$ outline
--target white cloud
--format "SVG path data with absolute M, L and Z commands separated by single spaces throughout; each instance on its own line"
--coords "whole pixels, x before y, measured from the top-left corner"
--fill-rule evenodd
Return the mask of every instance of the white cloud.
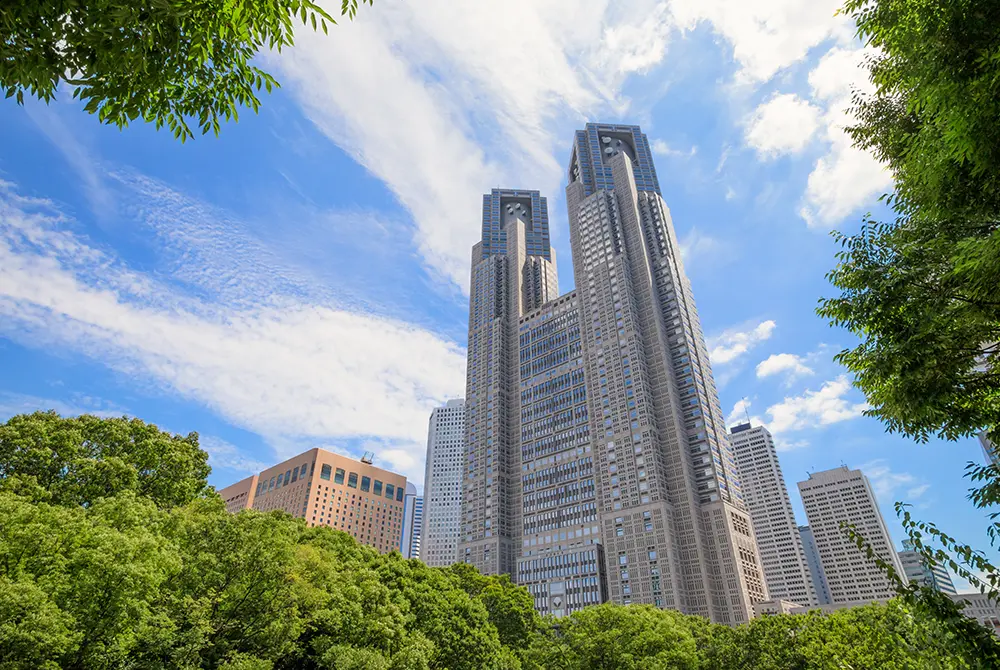
M 767 320 L 752 326 L 746 325 L 728 329 L 720 334 L 709 339 L 707 343 L 710 350 L 710 357 L 713 364 L 720 365 L 732 362 L 745 354 L 758 344 L 770 338 L 776 326 L 775 321 Z
M 929 484 L 919 482 L 917 478 L 908 472 L 900 472 L 892 470 L 887 461 L 880 458 L 867 462 L 858 468 L 867 476 L 871 483 L 877 497 L 887 501 L 892 500 L 894 503 L 899 489 L 906 488 L 904 502 L 911 502 L 923 496 L 930 488 Z
M 761 418 L 755 415 L 752 416 L 748 414 L 752 403 L 748 398 L 742 398 L 735 403 L 731 411 L 727 417 L 727 426 L 731 426 L 739 424 L 747 423 L 749 415 L 749 421 L 752 425 L 763 425 Z
M 784 374 L 788 380 L 798 377 L 812 375 L 814 371 L 806 365 L 803 358 L 794 354 L 783 353 L 779 354 L 773 354 L 756 366 L 756 376 L 760 379 L 780 374 Z
M 296 277 L 253 256 L 254 243 L 241 239 L 234 228 L 230 241 L 237 256 L 244 252 L 250 256 L 234 266 L 212 267 L 210 253 L 201 271 L 183 276 L 183 285 L 197 288 L 197 299 L 160 274 L 140 274 L 125 266 L 119 258 L 66 231 L 71 222 L 53 204 L 18 196 L 9 184 L 0 184 L 0 333 L 28 346 L 57 348 L 85 354 L 118 370 L 156 384 L 208 406 L 237 425 L 274 440 L 299 437 L 326 441 L 368 437 L 418 449 L 424 439 L 429 409 L 448 398 L 462 395 L 465 359 L 462 347 L 424 328 L 373 313 L 342 308 L 337 302 L 285 291 Z
M 891 174 L 868 152 L 854 147 L 844 129 L 855 121 L 848 111 L 853 89 L 869 93 L 873 90 L 862 61 L 870 51 L 862 48 L 853 49 L 835 48 L 826 53 L 808 76 L 813 97 L 825 105 L 824 122 L 828 152 L 817 160 L 808 180 L 801 213 L 808 225 L 815 227 L 827 227 L 835 224 L 860 208 L 873 203 L 876 197 L 892 188 Z
M 97 398 L 77 393 L 73 394 L 70 400 L 57 400 L 29 395 L 5 392 L 0 392 L 0 421 L 4 421 L 15 415 L 54 410 L 60 415 L 66 417 L 78 416 L 86 414 L 109 418 L 114 417 L 120 417 L 129 414 L 127 410 Z
M 479 210 L 479 195 L 497 185 L 537 188 L 547 194 L 555 193 L 562 175 L 567 137 L 553 133 L 558 124 L 604 112 L 622 113 L 629 104 L 617 92 L 625 76 L 647 70 L 662 60 L 673 24 L 665 5 L 643 0 L 625 11 L 609 0 L 535 2 L 511 0 L 500 8 L 487 4 L 428 0 L 417 5 L 389 3 L 358 14 L 356 21 L 336 27 L 329 37 L 306 29 L 297 32 L 295 48 L 271 57 L 280 77 L 319 129 L 389 187 L 414 218 L 414 240 L 427 266 L 454 285 L 468 288 L 468 254 L 477 237 L 478 225 L 468 217 Z
M 275 464 L 261 461 L 249 457 L 234 445 L 218 437 L 206 435 L 199 435 L 199 447 L 209 455 L 209 464 L 214 468 L 231 470 L 241 473 L 252 474 L 259 473 Z
M 717 239 L 702 232 L 696 228 L 691 228 L 679 242 L 682 258 L 685 264 L 690 264 L 694 258 L 701 256 L 715 255 L 716 263 L 713 263 L 713 267 L 717 267 L 719 258 L 717 256 L 721 253 L 722 245 Z
M 761 157 L 774 157 L 782 154 L 799 152 L 806 148 L 820 128 L 821 109 L 796 95 L 792 94 L 778 94 L 758 106 L 747 123 L 745 137 L 748 145 L 754 148 Z
M 767 409 L 769 429 L 775 434 L 817 427 L 856 418 L 868 407 L 867 403 L 852 403 L 844 397 L 851 391 L 851 385 L 846 376 L 842 375 L 835 380 L 825 382 L 818 391 L 805 391 L 803 395 L 787 397 Z
M 665 141 L 661 139 L 653 139 L 650 143 L 650 147 L 653 153 L 664 156 L 683 157 L 689 157 L 694 156 L 697 152 L 697 146 L 693 145 L 689 150 L 676 149 L 672 147 Z
M 736 2 L 729 0 L 673 0 L 671 7 L 675 21 L 681 26 L 691 29 L 704 20 L 710 22 L 714 30 L 732 43 L 734 60 L 740 65 L 737 81 L 753 84 L 766 81 L 783 69 L 804 59 L 812 48 L 830 39 L 843 43 L 851 41 L 853 29 L 847 17 L 834 15 L 843 4 L 841 0 L 815 0 L 809 3 L 798 0 L 747 0 Z

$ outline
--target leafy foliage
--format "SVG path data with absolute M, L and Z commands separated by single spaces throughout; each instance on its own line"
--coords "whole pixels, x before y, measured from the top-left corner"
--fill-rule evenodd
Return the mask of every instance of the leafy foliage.
M 132 491 L 162 506 L 182 505 L 206 493 L 209 470 L 206 453 L 199 448 L 196 432 L 183 437 L 162 432 L 156 426 L 128 418 L 104 419 L 88 415 L 64 419 L 53 412 L 37 412 L 30 415 L 15 416 L 0 426 L 0 487 L 61 505 L 89 505 L 101 498 Z
M 220 120 L 238 119 L 239 107 L 259 108 L 258 92 L 263 88 L 270 92 L 278 83 L 270 74 L 250 63 L 263 48 L 278 51 L 293 44 L 295 22 L 326 32 L 335 19 L 313 0 L 6 0 L 0 4 L 0 92 L 22 104 L 25 92 L 46 102 L 52 100 L 61 81 L 69 84 L 88 112 L 95 113 L 102 122 L 123 127 L 138 118 L 170 129 L 181 142 L 193 136 L 192 123 L 203 133 L 220 131 Z M 354 19 L 359 0 L 343 0 L 341 14 Z
M 15 417 L 0 427 L 3 469 L 0 490 L 0 670 L 141 668 L 145 670 L 568 670 L 633 669 L 674 670 L 835 668 L 948 669 L 994 667 L 967 661 L 967 650 L 932 618 L 902 602 L 822 616 L 770 617 L 732 630 L 701 619 L 651 607 L 598 605 L 559 619 L 539 619 L 530 594 L 505 577 L 484 576 L 465 564 L 439 570 L 394 554 L 383 555 L 326 526 L 311 528 L 283 513 L 246 510 L 232 516 L 204 480 L 208 468 L 195 436 L 175 437 L 134 419 L 61 418 L 51 412 Z M 970 633 L 993 642 L 992 634 L 963 618 Z
M 876 90 L 870 95 L 855 93 L 852 111 L 858 121 L 849 131 L 857 146 L 870 150 L 893 172 L 896 193 L 885 198 L 897 215 L 890 223 L 867 219 L 858 235 L 835 234 L 843 249 L 829 278 L 842 295 L 821 301 L 819 313 L 861 337 L 861 344 L 837 356 L 853 373 L 872 406 L 868 413 L 884 421 L 888 428 L 925 441 L 932 433 L 950 439 L 1000 425 L 1000 361 L 996 344 L 1000 337 L 1000 0 L 847 0 L 844 10 L 857 21 L 859 35 L 872 50 L 866 65 Z

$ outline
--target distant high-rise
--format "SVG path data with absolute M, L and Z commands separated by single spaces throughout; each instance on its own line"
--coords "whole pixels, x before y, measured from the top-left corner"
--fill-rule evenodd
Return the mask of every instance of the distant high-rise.
M 404 498 L 404 506 L 403 525 L 400 550 L 404 558 L 421 558 L 421 540 L 423 521 L 423 498 L 417 495 L 417 491 L 414 485 L 408 481 Z
M 898 553 L 906 581 L 915 581 L 922 585 L 929 586 L 943 593 L 950 595 L 956 595 L 957 591 L 945 566 L 938 562 L 932 567 L 925 560 L 921 553 L 915 550 L 911 542 L 908 540 L 903 542 L 903 550 Z
M 429 423 L 424 485 L 422 530 L 421 535 L 422 546 L 420 559 L 432 567 L 446 567 L 458 561 L 458 543 L 460 538 L 462 506 L 461 497 L 465 433 L 465 402 L 461 399 L 455 399 L 432 411 Z
M 751 515 L 767 588 L 771 599 L 789 601 L 802 605 L 815 605 L 819 603 L 802 545 L 800 535 L 778 459 L 775 444 L 769 431 L 763 426 L 752 427 L 749 422 L 731 428 L 730 441 L 735 458 L 745 501 Z
M 903 571 L 884 520 L 879 509 L 874 491 L 867 477 L 860 471 L 841 467 L 810 474 L 809 478 L 798 485 L 833 604 L 878 600 L 892 598 L 895 593 L 889 580 L 847 535 L 841 527 L 842 523 L 854 526 L 859 534 L 868 542 L 877 556 L 890 563 L 900 575 Z
M 987 432 L 983 431 L 978 434 L 978 438 L 980 442 L 984 455 L 985 461 L 987 465 L 996 465 L 1000 459 L 996 447 L 987 436 Z
M 304 520 L 310 526 L 328 526 L 348 533 L 361 542 L 386 553 L 399 549 L 402 530 L 406 477 L 376 467 L 369 461 L 359 461 L 321 449 L 312 449 L 219 491 L 230 512 L 251 508 L 264 511 L 281 510 Z
M 808 525 L 798 527 L 799 533 L 814 589 L 817 595 L 817 605 L 831 605 L 832 601 L 812 531 Z
M 532 592 L 538 610 L 559 615 L 596 602 L 645 603 L 736 624 L 748 620 L 754 602 L 767 598 L 750 517 L 744 505 L 694 301 L 666 204 L 661 199 L 648 141 L 637 126 L 590 124 L 576 135 L 570 161 L 567 200 L 576 289 L 558 298 L 554 255 L 549 248 L 546 200 L 534 191 L 495 190 L 484 197 L 483 240 L 473 248 L 469 324 L 466 437 L 460 558 L 488 573 L 508 573 Z

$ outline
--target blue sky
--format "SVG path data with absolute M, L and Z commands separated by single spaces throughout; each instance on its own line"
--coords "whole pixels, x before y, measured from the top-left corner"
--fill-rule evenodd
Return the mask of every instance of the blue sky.
M 853 230 L 891 181 L 870 157 L 851 148 L 841 129 L 862 53 L 831 0 L 673 0 L 562 0 L 479 3 L 379 1 L 325 36 L 301 31 L 294 49 L 260 58 L 284 86 L 221 133 L 181 144 L 147 126 L 104 128 L 64 95 L 51 105 L 0 102 L 0 418 L 33 409 L 135 415 L 175 432 L 197 431 L 211 455 L 217 487 L 314 445 L 354 454 L 373 449 L 381 463 L 420 481 L 429 409 L 463 393 L 469 254 L 479 232 L 480 195 L 495 186 L 540 189 L 548 198 L 562 289 L 573 286 L 563 190 L 572 132 L 589 120 L 640 123 L 654 146 L 660 183 L 681 240 L 725 409 L 767 423 L 780 443 L 783 468 L 800 521 L 805 521 L 794 485 L 810 471 L 848 464 L 872 478 L 897 541 L 902 534 L 890 510 L 893 500 L 913 502 L 922 518 L 944 522 L 951 533 L 984 547 L 985 517 L 966 502 L 965 462 L 982 458 L 975 440 L 921 445 L 885 433 L 831 356 L 853 340 L 814 315 L 817 298 L 833 293 L 823 277 L 834 264 L 830 229 Z

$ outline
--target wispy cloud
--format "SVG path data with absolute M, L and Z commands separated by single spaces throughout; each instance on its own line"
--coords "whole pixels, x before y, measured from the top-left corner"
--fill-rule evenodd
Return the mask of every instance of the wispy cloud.
M 819 427 L 848 420 L 859 417 L 868 406 L 866 402 L 852 402 L 845 397 L 851 390 L 851 385 L 846 376 L 842 375 L 836 379 L 825 382 L 818 391 L 807 390 L 802 395 L 786 397 L 781 401 L 768 407 L 766 411 L 769 418 L 768 425 L 774 434 Z
M 750 323 L 730 328 L 708 339 L 707 344 L 710 350 L 710 357 L 714 365 L 731 363 L 744 355 L 757 345 L 769 339 L 776 328 L 776 323 L 772 320 L 766 320 L 755 324 Z
M 879 458 L 863 464 L 858 468 L 869 478 L 877 497 L 886 502 L 890 501 L 895 502 L 897 495 L 901 490 L 905 489 L 904 502 L 914 502 L 923 496 L 930 488 L 929 484 L 921 482 L 911 473 L 893 470 L 886 459 Z
M 347 309 L 320 296 L 294 290 L 295 276 L 258 258 L 250 240 L 230 239 L 235 254 L 248 253 L 237 268 L 212 266 L 212 255 L 199 259 L 200 271 L 144 274 L 131 269 L 117 256 L 67 231 L 68 217 L 52 204 L 19 196 L 10 184 L 0 185 L 0 333 L 29 346 L 56 346 L 88 356 L 208 406 L 235 424 L 271 438 L 302 436 L 322 440 L 359 438 L 397 440 L 413 449 L 423 441 L 428 411 L 443 400 L 460 395 L 464 385 L 464 349 L 426 328 L 370 312 Z M 172 243 L 193 248 L 197 235 L 185 243 L 183 229 Z

